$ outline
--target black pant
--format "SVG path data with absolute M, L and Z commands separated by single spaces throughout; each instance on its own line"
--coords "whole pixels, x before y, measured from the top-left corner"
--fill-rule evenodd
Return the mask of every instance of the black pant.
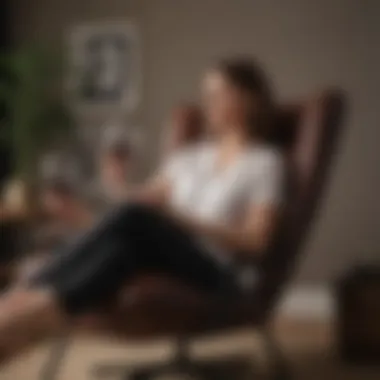
M 112 212 L 88 233 L 54 258 L 50 264 L 39 273 L 32 281 L 33 285 L 41 284 L 53 287 L 68 312 L 83 312 L 101 305 L 106 300 L 116 294 L 124 283 L 141 272 L 163 273 L 176 277 L 189 284 L 207 292 L 217 292 L 223 295 L 232 294 L 237 290 L 234 276 L 228 268 L 222 265 L 207 252 L 189 233 L 172 221 L 159 213 L 144 206 L 133 204 L 128 204 L 120 207 Z

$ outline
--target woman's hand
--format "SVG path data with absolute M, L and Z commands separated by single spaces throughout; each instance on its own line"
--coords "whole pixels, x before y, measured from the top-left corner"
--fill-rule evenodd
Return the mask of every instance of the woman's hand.
M 234 251 L 246 253 L 244 252 L 259 254 L 265 251 L 273 236 L 275 227 L 277 223 L 279 211 L 277 207 L 270 205 L 260 205 L 250 209 L 242 223 L 232 226 L 228 226 L 215 223 L 209 223 L 205 220 L 199 218 L 195 218 L 190 215 L 173 210 L 165 209 L 168 216 L 188 230 L 192 232 L 212 239 L 219 242 L 224 246 Z
M 145 189 L 141 189 L 138 193 L 137 191 L 132 198 L 133 201 L 155 208 L 159 208 L 159 209 L 163 208 L 166 203 L 164 198 L 158 193 L 149 191 L 145 191 Z
M 165 208 L 168 203 L 168 194 L 170 190 L 169 186 L 162 178 L 158 177 L 155 180 L 149 183 L 142 187 L 137 188 L 129 192 L 129 198 L 131 201 L 144 204 L 154 208 L 161 209 Z

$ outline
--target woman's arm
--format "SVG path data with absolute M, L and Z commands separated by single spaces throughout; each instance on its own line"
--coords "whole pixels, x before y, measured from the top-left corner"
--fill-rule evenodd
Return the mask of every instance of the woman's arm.
M 282 156 L 275 151 L 268 151 L 261 155 L 260 160 L 256 157 L 252 157 L 252 162 L 247 173 L 247 191 L 248 197 L 245 214 L 241 222 L 227 226 L 215 223 L 211 224 L 201 220 L 195 220 L 187 216 L 181 215 L 173 216 L 186 225 L 198 234 L 206 236 L 218 242 L 233 251 L 257 255 L 265 252 L 272 240 L 280 216 L 284 190 L 285 169 Z M 254 168 L 257 170 L 250 170 Z
M 128 193 L 128 199 L 134 201 L 143 203 L 151 205 L 155 207 L 161 207 L 166 204 L 167 204 L 170 191 L 170 183 L 165 177 L 161 175 L 157 175 L 150 180 L 146 183 L 142 185 L 132 189 Z
M 267 203 L 251 207 L 248 211 L 243 222 L 237 225 L 229 226 L 208 223 L 199 219 L 192 218 L 188 215 L 172 213 L 173 218 L 183 225 L 196 233 L 216 241 L 233 251 L 240 252 L 243 254 L 253 254 L 257 257 L 260 253 L 264 253 L 273 238 L 274 232 L 280 212 L 278 206 Z
M 153 177 L 144 184 L 130 191 L 128 196 L 130 200 L 150 204 L 153 206 L 160 207 L 167 205 L 170 197 L 171 187 L 172 182 L 182 168 L 183 157 L 186 156 L 186 153 L 182 152 L 169 156 Z

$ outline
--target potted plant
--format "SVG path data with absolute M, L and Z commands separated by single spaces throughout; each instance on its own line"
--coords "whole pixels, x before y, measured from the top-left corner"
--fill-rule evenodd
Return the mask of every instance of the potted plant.
M 34 193 L 36 189 L 38 178 L 38 164 L 41 153 L 50 145 L 58 140 L 68 136 L 73 129 L 73 119 L 68 109 L 63 102 L 60 82 L 62 77 L 59 62 L 40 48 L 28 47 L 0 56 L 0 101 L 5 110 L 0 131 L 0 137 L 10 148 L 12 153 L 13 169 L 12 191 L 8 191 L 12 203 L 27 212 L 33 209 L 35 205 Z

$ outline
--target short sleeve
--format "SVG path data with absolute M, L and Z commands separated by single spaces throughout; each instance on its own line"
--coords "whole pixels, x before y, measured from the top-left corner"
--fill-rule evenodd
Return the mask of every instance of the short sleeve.
M 276 205 L 281 204 L 284 198 L 285 171 L 284 158 L 278 151 L 266 151 L 256 157 L 251 166 L 255 165 L 255 169 L 252 172 L 250 187 L 250 202 L 253 204 L 271 204 Z
M 177 155 L 171 155 L 170 157 L 166 159 L 161 168 L 159 172 L 160 176 L 161 176 L 166 180 L 170 181 L 171 182 L 175 179 L 179 170 L 179 165 L 180 167 L 178 160 Z
M 159 174 L 166 180 L 170 182 L 175 181 L 185 168 L 186 164 L 189 159 L 190 155 L 189 150 L 184 149 L 167 157 L 160 169 Z

